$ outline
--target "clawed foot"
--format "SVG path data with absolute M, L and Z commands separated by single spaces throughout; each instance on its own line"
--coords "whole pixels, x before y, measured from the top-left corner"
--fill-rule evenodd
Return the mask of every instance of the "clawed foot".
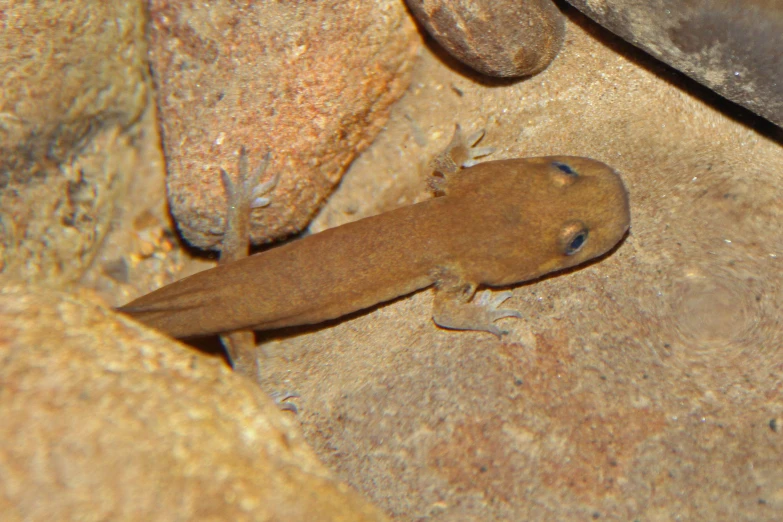
M 465 138 L 460 127 L 457 123 L 453 137 L 446 149 L 435 158 L 433 162 L 434 171 L 445 175 L 456 172 L 461 168 L 467 168 L 475 165 L 478 163 L 477 159 L 495 152 L 495 148 L 491 147 L 474 147 L 485 135 L 484 129 L 475 132 Z
M 284 392 L 277 391 L 270 393 L 270 396 L 281 411 L 289 411 L 294 414 L 298 414 L 298 408 L 296 404 L 292 402 L 287 402 L 292 399 L 300 398 L 299 394 L 295 392 Z
M 475 145 L 485 136 L 485 129 L 480 129 L 467 137 L 464 141 L 463 146 L 466 146 L 468 158 L 461 162 L 461 167 L 466 168 L 472 167 L 479 163 L 477 159 L 494 153 L 496 149 L 493 147 L 476 147 Z M 457 125 L 455 133 L 455 138 L 461 133 L 459 125 Z
M 263 160 L 257 168 L 251 172 L 249 168 L 246 150 L 242 147 L 239 153 L 237 180 L 235 183 L 224 169 L 220 169 L 221 179 L 227 199 L 226 224 L 221 248 L 220 265 L 236 261 L 248 255 L 250 227 L 250 211 L 257 206 L 269 205 L 270 199 L 259 197 L 273 188 L 277 182 L 277 176 L 266 182 L 259 184 L 260 179 L 269 164 L 270 154 L 266 154 Z M 261 199 L 264 204 L 256 205 Z
M 504 318 L 522 318 L 521 314 L 518 310 L 510 309 L 502 309 L 497 308 L 514 294 L 510 291 L 506 291 L 494 293 L 488 290 L 484 290 L 478 294 L 474 300 L 474 304 L 484 309 L 488 316 L 491 323 Z M 499 337 L 509 332 L 501 329 L 493 324 L 488 324 L 485 330 Z
M 429 181 L 431 189 L 436 192 L 443 192 L 448 180 L 448 176 L 457 172 L 463 168 L 468 168 L 479 164 L 478 159 L 493 153 L 496 149 L 492 147 L 478 147 L 474 146 L 485 136 L 485 131 L 482 129 L 473 133 L 466 138 L 462 133 L 461 128 L 457 123 L 453 138 L 445 150 L 434 159 L 432 163 L 433 173 Z
M 444 328 L 464 330 L 485 331 L 499 337 L 506 333 L 493 323 L 499 319 L 512 317 L 517 318 L 523 317 L 519 311 L 510 309 L 498 309 L 500 305 L 512 296 L 512 292 L 508 291 L 495 293 L 485 290 L 475 295 L 475 284 L 464 283 L 445 272 L 436 285 L 436 291 L 433 306 L 433 319 L 435 323 Z
M 267 206 L 271 203 L 271 198 L 266 196 L 269 193 L 275 188 L 279 180 L 280 175 L 279 172 L 274 175 L 274 177 L 262 183 L 256 185 L 252 190 L 251 194 L 253 199 L 250 205 L 250 209 L 261 208 Z M 264 169 L 269 158 L 268 154 L 264 163 Z
M 243 146 L 239 151 L 238 178 L 237 183 L 233 182 L 231 178 L 224 169 L 220 168 L 221 180 L 227 196 L 229 208 L 237 208 L 240 213 L 247 210 L 268 205 L 271 199 L 259 197 L 269 192 L 278 183 L 279 173 L 265 183 L 260 183 L 260 179 L 266 170 L 270 160 L 271 154 L 267 153 L 257 168 L 251 172 L 249 168 L 246 150 Z
M 227 200 L 226 219 L 226 227 L 223 237 L 219 264 L 223 265 L 237 261 L 248 256 L 250 243 L 250 212 L 253 207 L 269 205 L 269 199 L 259 197 L 269 192 L 277 183 L 277 176 L 267 182 L 258 184 L 269 163 L 270 156 L 268 152 L 257 168 L 250 171 L 246 150 L 243 146 L 239 152 L 238 169 L 235 182 L 221 167 L 220 173 Z M 260 373 L 259 355 L 256 348 L 254 331 L 231 331 L 220 336 L 234 370 L 258 383 Z M 286 405 L 285 409 L 291 409 L 296 407 Z M 286 400 L 290 395 L 281 400 Z

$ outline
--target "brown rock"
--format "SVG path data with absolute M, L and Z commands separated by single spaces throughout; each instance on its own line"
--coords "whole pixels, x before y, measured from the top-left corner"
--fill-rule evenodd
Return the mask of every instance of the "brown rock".
M 381 521 L 387 518 L 343 484 L 335 482 L 302 440 L 294 419 L 281 411 L 249 381 L 230 372 L 222 363 L 140 327 L 102 307 L 63 293 L 6 287 L 0 293 L 0 416 L 0 510 L 3 520 L 194 520 Z
M 257 242 L 283 237 L 305 226 L 356 155 L 370 144 L 387 119 L 389 107 L 408 86 L 410 64 L 419 42 L 414 27 L 401 2 L 394 0 L 347 3 L 334 0 L 300 3 L 265 1 L 246 3 L 153 0 L 151 4 L 151 60 L 157 87 L 169 176 L 168 181 L 171 209 L 186 240 L 200 248 L 218 248 L 224 228 L 225 200 L 218 169 L 235 174 L 238 148 L 245 146 L 254 162 L 259 163 L 267 151 L 273 154 L 266 178 L 281 173 L 271 206 L 254 212 L 252 238 Z
M 3 94 L 0 116 L 0 272 L 7 278 L 33 279 L 59 285 L 80 278 L 94 257 L 115 215 L 116 201 L 127 185 L 128 174 L 141 168 L 133 141 L 139 135 L 134 125 L 147 106 L 148 90 L 143 2 L 138 0 L 129 2 L 5 2 L 2 9 L 3 27 L 0 39 L 0 90 Z
M 768 119 L 779 126 L 783 126 L 783 26 L 783 4 L 778 0 L 692 0 L 685 2 L 678 0 L 604 0 L 597 2 L 582 0 L 568 0 L 576 7 L 608 29 L 731 100 Z
M 551 0 L 406 0 L 412 12 L 435 40 L 457 59 L 482 74 L 500 77 L 516 77 L 536 74 L 548 66 L 562 47 L 565 30 L 564 17 Z

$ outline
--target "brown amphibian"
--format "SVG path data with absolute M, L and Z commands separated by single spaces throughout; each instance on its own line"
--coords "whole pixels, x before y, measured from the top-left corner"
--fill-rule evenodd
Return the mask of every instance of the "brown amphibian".
M 470 147 L 476 140 L 464 139 L 458 129 L 450 146 L 436 161 L 431 186 L 439 197 L 323 231 L 258 254 L 198 273 L 139 298 L 120 309 L 136 319 L 171 336 L 181 338 L 243 330 L 262 330 L 321 323 L 430 286 L 435 286 L 433 321 L 441 327 L 502 333 L 493 322 L 504 317 L 520 317 L 519 311 L 496 309 L 510 294 L 504 293 L 486 303 L 473 298 L 478 286 L 504 286 L 531 280 L 551 272 L 571 267 L 606 253 L 624 237 L 630 222 L 628 195 L 619 174 L 605 164 L 588 158 L 560 156 L 475 162 L 474 158 L 487 151 Z

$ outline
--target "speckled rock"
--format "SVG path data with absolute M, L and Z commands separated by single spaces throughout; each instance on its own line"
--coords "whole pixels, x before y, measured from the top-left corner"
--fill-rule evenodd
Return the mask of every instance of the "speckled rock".
M 3 24 L 0 33 L 0 226 L 0 272 L 3 278 L 29 279 L 56 285 L 69 283 L 80 278 L 93 259 L 115 215 L 116 202 L 127 185 L 128 175 L 141 167 L 134 144 L 139 134 L 134 125 L 148 105 L 148 68 L 146 60 L 144 1 L 135 0 L 127 2 L 4 2 L 2 9 Z
M 229 371 L 220 360 L 211 358 L 140 327 L 98 305 L 66 294 L 31 289 L 5 288 L 0 291 L 0 435 L 0 508 L 3 521 L 98 520 L 190 520 L 383 521 L 387 518 L 343 484 L 335 481 L 304 442 L 294 419 L 281 411 L 249 381 Z
M 387 119 L 389 107 L 408 86 L 410 65 L 420 42 L 413 23 L 399 0 L 377 0 L 349 3 L 332 0 L 317 2 L 209 2 L 152 0 L 151 5 L 151 59 L 158 95 L 168 169 L 168 186 L 171 209 L 186 240 L 200 248 L 218 248 L 224 228 L 225 200 L 219 169 L 235 174 L 238 149 L 245 146 L 254 165 L 260 162 L 266 152 L 273 154 L 266 179 L 278 173 L 282 176 L 273 194 L 272 206 L 253 212 L 252 236 L 255 243 L 281 237 L 304 228 L 356 155 L 370 144 Z
M 500 341 L 487 334 L 440 330 L 431 321 L 432 292 L 424 291 L 318 329 L 265 334 L 269 386 L 300 391 L 304 433 L 324 462 L 400 520 L 497 521 L 603 520 L 691 520 L 778 521 L 783 510 L 783 315 L 783 202 L 778 191 L 783 177 L 783 139 L 776 127 L 669 68 L 575 12 L 569 12 L 566 43 L 551 67 L 524 82 L 486 86 L 455 72 L 427 51 L 414 71 L 413 88 L 395 107 L 387 129 L 354 165 L 311 228 L 317 230 L 414 202 L 426 196 L 426 164 L 448 141 L 456 121 L 466 129 L 488 129 L 482 144 L 497 147 L 493 159 L 566 154 L 594 157 L 619 169 L 629 189 L 632 213 L 631 235 L 612 255 L 592 265 L 516 288 L 505 305 L 523 311 L 524 319 L 499 322 L 510 334 Z
M 783 24 L 783 3 L 777 0 L 693 0 L 686 2 L 678 0 L 568 0 L 576 7 L 608 29 L 731 100 L 744 106 L 778 125 L 783 126 Z
M 564 17 L 551 0 L 406 0 L 412 12 L 437 42 L 456 58 L 482 74 L 500 77 L 515 77 L 536 74 L 548 66 L 562 47 L 565 29 Z

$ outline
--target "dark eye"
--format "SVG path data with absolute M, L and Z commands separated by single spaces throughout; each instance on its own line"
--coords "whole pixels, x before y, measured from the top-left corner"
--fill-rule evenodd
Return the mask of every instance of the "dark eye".
M 582 231 L 573 238 L 568 246 L 565 251 L 565 255 L 572 255 L 579 251 L 584 245 L 587 239 L 587 231 Z
M 571 167 L 567 164 L 560 162 L 552 162 L 552 165 L 567 175 L 577 177 L 578 173 Z
M 583 223 L 576 221 L 566 224 L 561 231 L 559 240 L 561 252 L 567 256 L 572 256 L 581 250 L 587 242 L 588 238 L 588 229 Z

